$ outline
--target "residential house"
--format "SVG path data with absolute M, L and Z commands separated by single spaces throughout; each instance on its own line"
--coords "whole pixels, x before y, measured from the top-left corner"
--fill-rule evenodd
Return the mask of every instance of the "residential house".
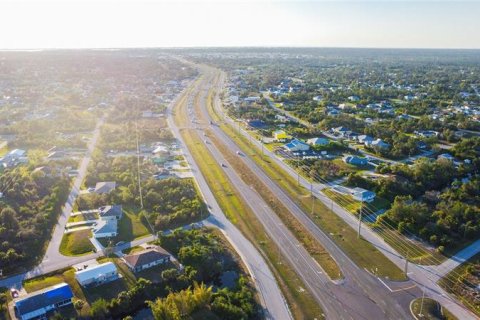
M 81 286 L 86 287 L 93 287 L 113 281 L 118 279 L 119 277 L 115 264 L 111 262 L 107 262 L 79 271 L 75 272 L 75 277 Z
M 324 146 L 329 144 L 329 140 L 325 138 L 321 138 L 315 137 L 317 138 L 312 138 L 307 140 L 307 144 L 311 145 L 312 146 Z
M 363 144 L 372 142 L 374 139 L 374 138 L 368 135 L 359 135 L 357 138 L 358 142 Z
M 348 99 L 349 100 L 353 102 L 356 102 L 360 100 L 360 97 L 359 97 L 355 95 L 351 96 L 349 96 Z
M 167 179 L 171 177 L 173 177 L 172 176 L 168 170 L 164 169 L 163 169 L 161 170 L 160 170 L 153 175 L 153 179 L 154 178 L 157 180 L 162 180 Z
M 116 182 L 112 181 L 107 181 L 105 182 L 97 182 L 95 188 L 94 192 L 98 194 L 107 194 L 116 189 Z
M 107 205 L 109 206 L 104 206 L 99 208 L 99 214 L 101 219 L 110 220 L 120 220 L 123 214 L 122 207 L 121 205 Z
M 437 137 L 439 134 L 439 132 L 431 130 L 421 130 L 417 131 L 414 131 L 414 135 L 415 134 L 418 136 L 425 138 Z
M 273 132 L 273 136 L 275 140 L 281 142 L 286 140 L 287 138 L 288 140 L 288 136 L 285 131 L 281 130 L 278 130 Z
M 310 146 L 302 141 L 297 139 L 294 139 L 288 143 L 284 145 L 284 148 L 288 151 L 292 152 L 299 151 L 306 151 L 310 149 Z
M 144 251 L 131 254 L 124 256 L 123 259 L 127 265 L 133 272 L 137 272 L 159 265 L 168 263 L 171 259 L 171 254 L 159 246 L 155 246 L 154 248 L 148 249 Z
M 455 161 L 455 159 L 452 155 L 448 153 L 446 153 L 438 155 L 437 159 L 445 159 L 451 161 Z
M 349 155 L 342 158 L 345 163 L 359 166 L 363 166 L 368 164 L 368 159 L 351 155 Z
M 120 220 L 123 214 L 121 205 L 115 205 L 113 206 L 106 206 L 99 208 L 99 214 L 100 218 L 93 226 L 92 232 L 94 237 L 97 238 L 116 237 L 118 234 L 118 220 Z
M 252 96 L 244 98 L 244 101 L 248 103 L 252 103 L 260 101 L 261 98 L 258 96 Z
M 0 164 L 4 166 L 5 167 L 12 167 L 17 165 L 21 163 L 25 163 L 29 161 L 26 155 L 26 151 L 21 149 L 14 149 L 1 158 L 0 159 Z
M 366 142 L 364 143 L 365 145 L 366 146 L 374 148 L 382 149 L 386 149 L 390 148 L 390 144 L 389 144 L 385 142 L 381 139 L 377 139 L 372 141 Z
M 362 188 L 357 187 L 352 189 L 352 194 L 353 198 L 359 201 L 366 202 L 373 202 L 376 196 L 375 192 L 370 191 Z
M 256 119 L 251 120 L 247 121 L 247 125 L 252 128 L 255 129 L 262 129 L 267 127 L 267 125 L 264 121 Z
M 166 146 L 162 145 L 158 145 L 152 152 L 152 154 L 156 155 L 160 155 L 167 156 L 170 154 L 169 148 Z
M 18 318 L 22 320 L 37 319 L 47 319 L 47 313 L 53 312 L 62 307 L 72 304 L 73 292 L 67 283 L 61 283 L 54 286 L 49 287 L 42 290 L 31 293 L 23 297 L 14 300 L 14 307 Z

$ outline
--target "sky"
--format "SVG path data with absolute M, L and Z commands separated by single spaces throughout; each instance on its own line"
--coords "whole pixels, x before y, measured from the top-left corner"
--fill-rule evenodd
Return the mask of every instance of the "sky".
M 269 46 L 318 47 L 441 48 L 480 48 L 480 0 L 462 1 L 457 0 L 447 1 L 387 1 L 343 1 L 339 0 L 321 1 L 233 0 L 215 1 L 109 0 L 0 0 L 0 49 L 63 48 L 181 47 Z

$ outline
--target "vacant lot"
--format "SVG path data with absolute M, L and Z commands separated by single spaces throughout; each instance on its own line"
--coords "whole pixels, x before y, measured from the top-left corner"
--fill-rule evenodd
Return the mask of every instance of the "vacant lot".
M 94 252 L 94 247 L 89 239 L 92 235 L 90 230 L 86 229 L 88 230 L 83 230 L 70 233 L 64 235 L 60 247 L 60 251 L 63 255 L 70 256 L 76 256 L 83 255 Z

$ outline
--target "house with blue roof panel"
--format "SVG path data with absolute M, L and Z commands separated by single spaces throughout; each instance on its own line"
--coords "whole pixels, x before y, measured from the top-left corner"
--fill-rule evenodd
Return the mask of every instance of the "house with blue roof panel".
M 15 311 L 18 318 L 22 320 L 37 319 L 46 319 L 47 313 L 52 312 L 62 307 L 72 304 L 73 292 L 67 283 L 61 283 L 54 286 L 46 288 L 42 290 L 34 292 L 26 296 L 14 300 Z

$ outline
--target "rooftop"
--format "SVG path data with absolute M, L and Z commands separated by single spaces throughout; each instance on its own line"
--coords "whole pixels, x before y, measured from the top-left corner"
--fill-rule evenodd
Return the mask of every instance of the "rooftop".
M 31 293 L 25 296 L 14 301 L 15 305 L 17 309 L 20 314 L 24 314 L 29 313 L 47 306 L 72 298 L 73 296 L 71 289 L 67 283 L 61 283 L 54 286 L 46 288 L 42 290 Z
M 145 265 L 166 257 L 170 257 L 171 256 L 167 251 L 157 245 L 155 248 L 140 252 L 131 254 L 124 257 L 125 261 L 127 261 L 130 266 L 135 267 Z
M 107 263 L 100 264 L 96 266 L 79 271 L 78 270 L 75 274 L 76 279 L 80 282 L 83 282 L 89 279 L 97 277 L 103 275 L 101 274 L 105 274 L 113 272 L 117 272 L 117 270 L 115 264 L 111 262 L 105 262 Z

